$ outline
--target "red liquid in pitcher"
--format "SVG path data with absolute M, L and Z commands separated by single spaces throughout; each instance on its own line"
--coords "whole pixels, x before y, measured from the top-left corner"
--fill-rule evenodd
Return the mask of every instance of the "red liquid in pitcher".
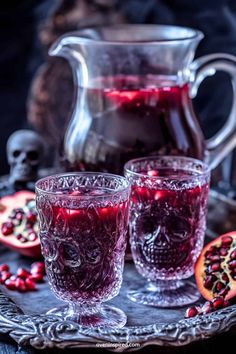
M 117 295 L 122 281 L 123 263 L 124 254 L 126 243 L 126 226 L 124 221 L 122 222 L 121 214 L 127 221 L 127 202 L 116 204 L 111 202 L 109 206 L 105 207 L 94 207 L 91 199 L 91 207 L 70 209 L 53 206 L 51 213 L 47 204 L 42 211 L 44 218 L 51 222 L 50 226 L 47 232 L 40 235 L 41 239 L 42 249 L 46 264 L 46 269 L 50 284 L 53 290 L 58 297 L 67 301 L 80 301 L 80 303 L 88 303 L 105 301 Z M 101 193 L 101 189 L 92 191 L 88 188 L 80 188 L 77 192 L 73 192 L 73 195 L 80 195 L 93 194 L 97 197 Z M 63 194 L 70 194 L 70 191 L 64 191 Z M 102 194 L 106 193 L 106 190 L 102 190 Z
M 92 88 L 79 88 L 86 103 L 80 114 L 83 121 L 81 125 L 81 132 L 78 144 L 73 147 L 77 152 L 77 160 L 73 168 L 80 170 L 89 170 L 106 171 L 123 174 L 124 163 L 133 158 L 151 155 L 177 155 L 188 156 L 202 159 L 204 155 L 204 141 L 201 130 L 192 109 L 192 105 L 189 95 L 189 85 L 177 86 L 175 81 L 167 81 L 162 78 L 153 76 L 142 77 L 136 76 L 119 76 L 98 79 L 91 83 Z
M 199 186 L 199 182 L 189 181 L 188 177 L 193 177 L 192 172 L 180 171 L 176 171 L 176 181 L 174 181 L 175 174 L 167 169 L 160 172 L 162 177 L 171 175 L 172 181 L 168 187 L 161 183 L 159 188 L 150 186 L 151 188 L 135 186 L 132 187 L 132 197 L 131 228 L 130 233 L 132 253 L 137 267 L 140 273 L 150 280 L 187 278 L 193 274 L 193 267 L 202 248 L 204 239 L 206 206 L 209 186 L 207 182 Z M 179 177 L 184 180 L 179 181 Z

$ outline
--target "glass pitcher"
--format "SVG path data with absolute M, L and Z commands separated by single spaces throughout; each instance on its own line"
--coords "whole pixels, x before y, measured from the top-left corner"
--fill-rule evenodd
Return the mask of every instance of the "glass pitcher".
M 107 171 L 115 173 L 122 173 L 125 162 L 132 158 L 150 155 L 179 155 L 193 157 L 206 161 L 214 169 L 236 144 L 236 57 L 225 54 L 214 54 L 205 56 L 193 61 L 196 47 L 204 35 L 199 31 L 185 27 L 150 25 L 119 25 L 108 27 L 100 27 L 67 34 L 57 40 L 51 48 L 49 54 L 53 56 L 60 56 L 68 59 L 73 69 L 76 92 L 74 110 L 64 139 L 64 154 L 71 167 L 76 170 L 86 170 Z M 206 76 L 215 74 L 216 70 L 226 71 L 231 77 L 234 96 L 231 112 L 223 128 L 211 139 L 205 140 L 192 106 L 192 98 L 196 96 L 199 85 Z

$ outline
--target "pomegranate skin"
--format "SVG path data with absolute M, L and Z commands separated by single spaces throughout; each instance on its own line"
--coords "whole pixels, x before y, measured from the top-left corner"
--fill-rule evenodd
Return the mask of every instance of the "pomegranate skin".
M 236 231 L 233 231 L 218 237 L 206 245 L 203 249 L 195 265 L 195 278 L 200 294 L 207 300 L 212 300 L 216 297 L 222 297 L 227 301 L 236 297 Z

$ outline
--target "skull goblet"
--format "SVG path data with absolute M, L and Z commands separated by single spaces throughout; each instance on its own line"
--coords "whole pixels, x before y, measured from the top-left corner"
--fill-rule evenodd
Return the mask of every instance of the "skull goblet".
M 85 326 L 117 326 L 122 327 L 126 322 L 126 315 L 120 310 L 114 307 L 100 304 L 117 295 L 121 286 L 128 220 L 128 208 L 130 189 L 128 181 L 123 177 L 109 174 L 89 173 L 76 173 L 60 174 L 43 178 L 36 183 L 36 203 L 40 221 L 40 239 L 48 277 L 52 290 L 58 298 L 69 303 L 66 307 L 53 309 L 49 312 L 67 319 L 71 319 Z
M 131 199 L 130 240 L 132 253 L 137 271 L 148 280 L 148 284 L 143 288 L 130 291 L 128 295 L 131 300 L 144 304 L 162 307 L 175 307 L 195 302 L 200 296 L 195 285 L 191 282 L 182 280 L 190 277 L 193 273 L 194 265 L 203 246 L 206 217 L 206 209 L 210 175 L 209 169 L 203 162 L 190 158 L 169 156 L 163 157 L 150 157 L 131 160 L 125 166 L 125 175 L 132 185 Z

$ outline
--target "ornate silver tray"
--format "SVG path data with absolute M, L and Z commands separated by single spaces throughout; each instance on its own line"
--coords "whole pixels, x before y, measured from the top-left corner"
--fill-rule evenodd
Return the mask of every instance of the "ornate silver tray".
M 5 290 L 1 285 L 0 292 L 0 333 L 7 334 L 22 346 L 30 345 L 37 349 L 52 348 L 72 348 L 91 347 L 104 348 L 118 352 L 136 350 L 148 345 L 171 346 L 182 346 L 192 342 L 208 338 L 228 330 L 236 324 L 236 305 L 224 309 L 210 314 L 189 319 L 184 319 L 185 308 L 177 309 L 160 309 L 134 304 L 127 299 L 126 292 L 128 287 L 134 287 L 143 283 L 143 279 L 137 274 L 132 264 L 126 264 L 121 294 L 110 302 L 118 306 L 128 314 L 128 323 L 123 329 L 86 329 L 72 322 L 66 321 L 55 316 L 49 316 L 44 314 L 47 310 L 60 303 L 51 292 L 47 283 L 40 284 L 38 292 L 20 293 Z M 7 262 L 11 267 L 13 271 L 19 266 L 26 266 L 31 262 L 1 247 L 0 252 L 0 263 Z

